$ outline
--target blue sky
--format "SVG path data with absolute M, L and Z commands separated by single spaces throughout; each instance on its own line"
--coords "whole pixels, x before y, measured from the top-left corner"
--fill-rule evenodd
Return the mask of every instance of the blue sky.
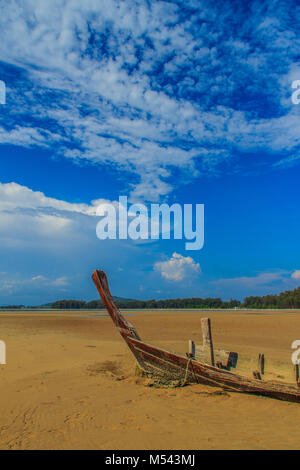
M 6 105 L 0 105 L 0 304 L 18 303 L 33 304 L 64 298 L 97 298 L 90 276 L 95 267 L 107 270 L 114 294 L 132 298 L 166 298 L 182 296 L 210 296 L 242 298 L 248 295 L 275 293 L 300 285 L 299 222 L 300 105 L 292 104 L 292 82 L 300 78 L 300 8 L 294 1 L 116 1 L 2 0 L 0 7 L 0 79 L 6 83 Z M 205 204 L 205 245 L 200 251 L 185 251 L 185 240 L 163 240 L 141 243 L 125 240 L 97 240 L 95 206 L 103 202 L 118 200 L 120 195 L 127 195 L 131 202 Z

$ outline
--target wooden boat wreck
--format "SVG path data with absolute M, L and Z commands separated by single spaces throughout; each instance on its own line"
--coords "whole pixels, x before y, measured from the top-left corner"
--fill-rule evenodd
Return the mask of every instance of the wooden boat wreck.
M 104 305 L 117 328 L 135 357 L 138 364 L 144 373 L 150 377 L 158 378 L 165 382 L 178 381 L 182 383 L 199 383 L 213 386 L 217 386 L 229 391 L 260 395 L 295 402 L 300 402 L 300 390 L 298 380 L 296 385 L 280 382 L 262 380 L 263 366 L 263 355 L 260 357 L 261 371 L 253 371 L 254 378 L 246 377 L 230 371 L 236 366 L 237 354 L 232 352 L 214 350 L 211 336 L 210 319 L 202 319 L 203 344 L 201 347 L 194 346 L 193 340 L 189 342 L 189 352 L 186 357 L 151 345 L 142 341 L 134 327 L 122 316 L 110 292 L 106 275 L 103 270 L 95 270 L 92 277 Z

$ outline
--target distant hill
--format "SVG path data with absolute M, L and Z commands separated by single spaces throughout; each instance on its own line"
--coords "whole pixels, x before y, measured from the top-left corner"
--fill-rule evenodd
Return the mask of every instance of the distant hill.
M 11 310 L 18 309 L 48 309 L 55 308 L 59 309 L 60 308 L 64 309 L 75 308 L 73 309 L 82 308 L 104 308 L 103 304 L 101 300 L 96 300 L 88 302 L 79 300 L 61 300 L 53 302 L 37 305 L 8 305 L 8 304 L 0 306 L 0 309 L 13 309 Z M 115 296 L 114 299 L 116 303 L 136 302 L 136 299 L 131 299 Z
M 125 302 L 136 301 L 136 299 L 132 299 L 120 297 L 115 296 L 113 297 L 116 302 Z

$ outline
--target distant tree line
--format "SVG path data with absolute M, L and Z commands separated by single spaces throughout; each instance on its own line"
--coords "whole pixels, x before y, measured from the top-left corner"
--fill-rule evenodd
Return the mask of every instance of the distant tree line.
M 6 306 L 0 306 L 0 309 L 6 310 L 9 309 L 21 309 L 26 307 L 23 305 L 8 305 Z
M 233 308 L 237 307 L 242 308 L 272 308 L 276 309 L 287 308 L 300 308 L 300 287 L 293 290 L 286 291 L 277 295 L 255 296 L 246 297 L 243 302 L 233 299 L 229 301 L 224 301 L 219 298 L 182 298 L 162 300 L 114 300 L 119 308 L 136 309 L 147 309 L 174 308 L 178 309 L 183 308 L 205 308 L 209 309 L 220 308 Z M 99 309 L 103 308 L 103 303 L 99 300 L 94 300 L 87 302 L 80 300 L 62 300 L 51 303 L 51 308 L 62 309 Z
M 82 300 L 58 300 L 60 301 L 56 301 L 51 304 L 51 308 L 56 309 L 74 309 L 91 308 L 95 308 L 93 307 L 88 307 L 87 305 L 88 303 Z M 102 307 L 103 309 L 103 305 L 102 303 Z
M 296 288 L 296 289 L 283 292 L 277 295 L 255 296 L 246 297 L 243 302 L 242 306 L 246 308 L 272 308 L 276 309 L 287 308 L 300 308 L 300 287 Z
M 300 287 L 293 290 L 283 292 L 277 295 L 255 296 L 246 297 L 243 302 L 233 299 L 229 301 L 224 301 L 219 298 L 182 298 L 162 300 L 143 300 L 121 299 L 115 296 L 115 302 L 120 309 L 155 309 L 166 308 L 173 309 L 198 308 L 209 309 L 236 308 L 234 307 L 253 309 L 270 308 L 276 309 L 289 308 L 300 308 Z M 104 308 L 103 304 L 101 300 L 94 300 L 87 302 L 83 300 L 60 300 L 47 305 L 48 308 L 59 309 L 100 309 Z M 1 306 L 0 309 L 17 309 L 24 308 L 24 305 Z M 30 308 L 39 308 L 37 306 Z
M 183 299 L 179 298 L 177 299 L 159 300 L 157 301 L 153 299 L 144 301 L 138 300 L 114 301 L 119 308 L 136 309 L 144 309 L 177 308 L 177 309 L 184 308 L 232 308 L 240 306 L 240 301 L 235 300 L 223 301 L 219 298 L 208 298 L 204 299 L 200 298 L 185 298 Z M 93 300 L 89 302 L 73 300 L 62 300 L 51 303 L 51 307 L 57 309 L 99 309 L 103 308 L 103 303 L 99 300 Z

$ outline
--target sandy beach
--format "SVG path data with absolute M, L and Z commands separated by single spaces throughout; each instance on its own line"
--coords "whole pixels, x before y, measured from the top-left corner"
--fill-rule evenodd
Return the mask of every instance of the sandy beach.
M 0 340 L 5 341 L 7 349 L 7 365 L 0 365 L 0 449 L 7 449 L 200 449 L 299 449 L 300 427 L 300 405 L 263 397 L 227 392 L 217 388 L 200 385 L 193 385 L 180 388 L 156 388 L 149 379 L 135 376 L 135 361 L 110 319 L 101 313 L 72 311 L 68 312 L 1 312 L 0 317 Z M 300 338 L 300 311 L 264 312 L 138 311 L 124 312 L 137 329 L 143 340 L 183 354 L 187 351 L 189 338 L 201 343 L 200 318 L 209 316 L 212 320 L 213 336 L 216 347 L 239 352 L 238 371 L 250 375 L 257 366 L 257 355 L 264 352 L 266 358 L 265 377 L 294 382 L 291 342 Z

